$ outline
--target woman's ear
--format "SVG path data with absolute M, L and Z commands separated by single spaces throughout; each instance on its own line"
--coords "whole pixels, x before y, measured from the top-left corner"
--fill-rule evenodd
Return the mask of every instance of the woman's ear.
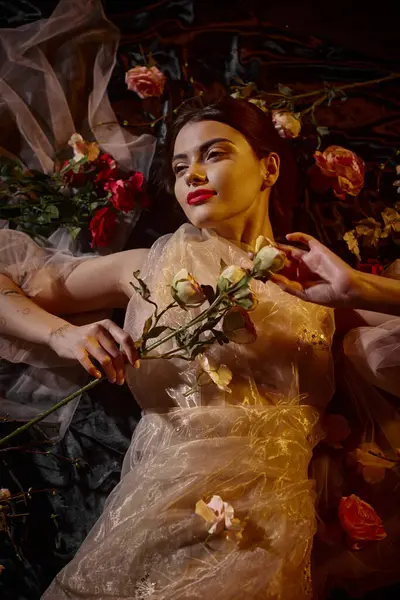
M 280 160 L 279 156 L 276 152 L 271 152 L 265 157 L 260 161 L 261 165 L 262 185 L 262 191 L 268 187 L 272 187 L 276 182 L 279 176 Z

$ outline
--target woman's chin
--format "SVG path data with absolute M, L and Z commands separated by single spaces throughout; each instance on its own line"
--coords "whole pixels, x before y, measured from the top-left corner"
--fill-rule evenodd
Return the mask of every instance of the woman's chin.
M 221 221 L 221 217 L 213 207 L 205 205 L 196 207 L 188 213 L 186 213 L 188 218 L 195 227 L 201 229 L 209 228 L 211 229 L 215 227 L 217 223 Z

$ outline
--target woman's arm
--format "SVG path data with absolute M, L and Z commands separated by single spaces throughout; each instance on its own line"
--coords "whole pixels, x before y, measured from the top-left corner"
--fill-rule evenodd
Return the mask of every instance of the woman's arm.
M 309 247 L 307 251 L 287 246 L 281 246 L 286 253 L 290 261 L 289 272 L 275 273 L 271 277 L 282 289 L 306 301 L 335 308 L 350 309 L 361 313 L 365 323 L 368 318 L 368 311 L 396 316 L 400 316 L 400 280 L 363 273 L 352 268 L 326 247 L 311 236 L 301 233 L 287 235 L 289 241 L 301 242 Z
M 110 381 L 122 384 L 124 380 L 124 354 L 134 366 L 137 360 L 137 353 L 133 341 L 130 336 L 114 323 L 108 319 L 82 326 L 76 326 L 55 315 L 51 314 L 24 295 L 23 291 L 11 280 L 6 275 L 0 275 L 0 333 L 10 337 L 47 346 L 54 350 L 59 357 L 76 360 L 94 377 L 101 377 L 101 374 L 93 363 L 92 358 L 96 359 L 103 369 Z
M 49 312 L 59 315 L 67 315 L 108 308 L 126 308 L 132 291 L 129 281 L 133 279 L 133 271 L 140 270 L 148 253 L 148 249 L 135 249 L 82 261 L 70 274 L 64 281 L 58 280 L 51 285 L 43 287 L 34 299 L 36 304 Z

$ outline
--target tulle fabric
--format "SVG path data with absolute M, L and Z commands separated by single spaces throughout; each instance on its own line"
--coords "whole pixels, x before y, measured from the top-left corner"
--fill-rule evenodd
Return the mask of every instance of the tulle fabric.
M 30 169 L 37 169 L 48 174 L 53 171 L 55 159 L 70 158 L 71 152 L 67 142 L 74 132 L 78 132 L 86 139 L 96 139 L 102 150 L 111 154 L 125 170 L 141 170 L 147 176 L 155 146 L 155 138 L 149 135 L 135 136 L 120 127 L 108 99 L 107 86 L 114 67 L 120 32 L 105 18 L 100 0 L 61 0 L 49 19 L 45 19 L 14 29 L 0 29 L 0 153 L 10 158 L 17 157 Z M 0 410 L 2 415 L 8 414 L 11 418 L 28 419 L 82 386 L 86 379 L 84 370 L 78 365 L 68 366 L 49 350 L 40 346 L 0 336 L 0 357 L 14 363 L 28 363 L 30 368 L 12 368 L 13 380 L 7 376 L 8 369 L 4 361 L 0 366 Z M 3 221 L 0 226 L 0 271 L 10 277 L 33 299 L 42 288 L 63 280 L 86 257 L 65 229 L 61 227 L 50 237 L 47 248 L 40 248 L 27 236 L 20 232 L 8 230 L 7 223 Z M 122 249 L 139 215 L 138 209 L 120 217 L 111 250 L 117 251 Z M 61 424 L 61 433 L 66 429 L 78 400 L 46 419 L 50 422 Z
M 74 559 L 59 575 L 44 596 L 46 600 L 69 598 L 106 599 L 141 598 L 175 599 L 310 598 L 311 594 L 309 567 L 312 539 L 316 529 L 314 484 L 308 477 L 308 467 L 313 447 L 320 437 L 318 421 L 333 392 L 332 362 L 330 348 L 334 328 L 332 310 L 305 303 L 284 293 L 275 284 L 254 282 L 259 303 L 252 315 L 258 334 L 257 342 L 246 346 L 232 344 L 211 349 L 217 363 L 229 365 L 233 373 L 230 395 L 209 384 L 190 394 L 196 375 L 196 365 L 179 360 L 142 360 L 141 369 L 128 371 L 128 383 L 143 409 L 143 417 L 136 430 L 124 463 L 121 482 L 109 497 L 103 514 Z M 221 258 L 228 264 L 249 265 L 247 253 L 214 234 L 185 225 L 172 236 L 160 239 L 152 248 L 141 273 L 161 308 L 170 302 L 170 281 L 179 268 L 187 268 L 202 284 L 216 284 Z M 196 502 L 202 498 L 207 502 L 214 493 L 231 503 L 244 528 L 240 544 L 220 536 L 208 536 L 206 523 L 194 513 Z M 150 306 L 135 294 L 128 307 L 125 328 L 134 338 L 139 337 Z M 187 314 L 180 310 L 171 311 L 165 322 L 172 326 L 182 325 L 197 309 Z M 172 348 L 168 342 L 162 351 Z

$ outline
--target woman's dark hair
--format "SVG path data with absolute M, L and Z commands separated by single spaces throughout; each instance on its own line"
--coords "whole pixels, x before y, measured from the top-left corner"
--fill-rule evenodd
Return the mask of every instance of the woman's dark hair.
M 240 132 L 247 140 L 260 160 L 273 151 L 280 156 L 280 175 L 272 190 L 270 204 L 270 215 L 272 223 L 278 234 L 283 234 L 291 229 L 292 213 L 299 196 L 299 171 L 295 160 L 287 141 L 279 137 L 272 122 L 271 117 L 251 102 L 227 96 L 218 101 L 211 104 L 205 105 L 201 98 L 196 98 L 184 105 L 177 115 L 169 134 L 166 146 L 167 154 L 164 158 L 165 171 L 163 179 L 171 193 L 173 191 L 175 178 L 172 169 L 172 159 L 175 141 L 180 130 L 187 124 L 210 120 L 225 123 Z

